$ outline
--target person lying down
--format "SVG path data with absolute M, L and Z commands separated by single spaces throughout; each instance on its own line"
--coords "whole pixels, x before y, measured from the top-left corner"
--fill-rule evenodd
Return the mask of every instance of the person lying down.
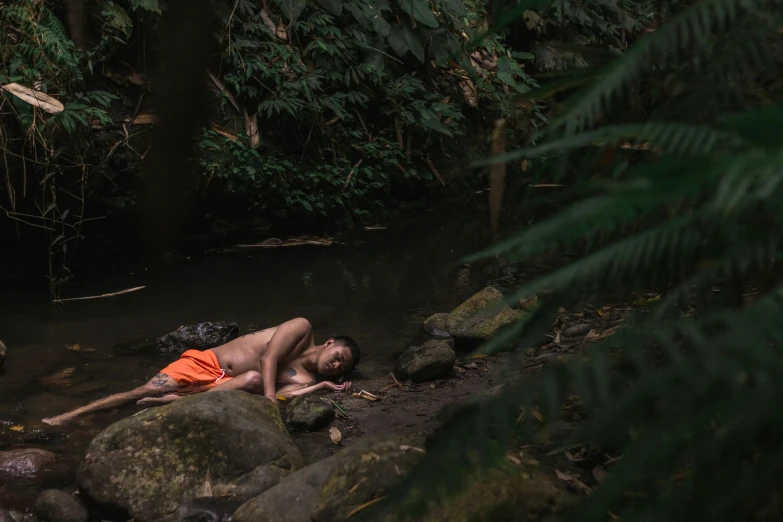
M 180 358 L 163 369 L 145 384 L 130 391 L 112 395 L 58 416 L 43 419 L 44 423 L 52 425 L 63 424 L 89 412 L 115 407 L 134 400 L 140 405 L 152 405 L 169 403 L 189 394 L 222 390 L 241 390 L 262 395 L 275 402 L 278 395 L 289 398 L 322 390 L 347 391 L 351 388 L 351 381 L 339 384 L 329 381 L 316 382 L 317 372 L 332 379 L 351 371 L 358 363 L 361 356 L 358 345 L 352 338 L 345 336 L 331 338 L 321 345 L 315 345 L 311 324 L 305 318 L 295 318 L 276 326 L 245 335 L 213 349 L 184 351 Z

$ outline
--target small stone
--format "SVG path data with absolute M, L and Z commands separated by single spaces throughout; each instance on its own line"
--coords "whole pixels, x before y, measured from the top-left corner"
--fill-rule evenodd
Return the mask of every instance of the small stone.
M 478 365 L 475 363 L 469 363 L 465 365 L 464 364 L 464 368 L 468 370 L 474 370 L 478 369 Z
M 35 506 L 36 513 L 42 522 L 87 522 L 89 519 L 89 514 L 84 506 L 79 502 L 70 494 L 64 491 L 53 489 L 43 491 L 38 497 Z
M 7 476 L 20 478 L 38 474 L 47 466 L 52 464 L 56 459 L 56 455 L 48 451 L 36 448 L 23 449 L 4 451 L 0 452 L 0 477 Z
M 446 329 L 446 322 L 449 315 L 448 313 L 439 313 L 431 316 L 424 321 L 423 326 L 424 331 L 430 336 L 437 339 L 447 339 L 451 337 Z
M 411 347 L 402 354 L 395 365 L 395 374 L 402 380 L 409 379 L 415 382 L 421 382 L 448 377 L 452 372 L 456 356 L 454 351 L 447 342 L 434 340 L 427 342 L 420 346 Z
M 292 430 L 305 431 L 317 431 L 329 425 L 335 419 L 335 413 L 332 407 L 321 400 L 317 397 L 311 396 L 301 396 L 293 399 L 286 409 L 285 418 L 286 425 Z
M 588 323 L 580 323 L 572 326 L 563 331 L 563 336 L 570 337 L 576 337 L 584 335 L 588 333 L 592 329 L 592 325 Z

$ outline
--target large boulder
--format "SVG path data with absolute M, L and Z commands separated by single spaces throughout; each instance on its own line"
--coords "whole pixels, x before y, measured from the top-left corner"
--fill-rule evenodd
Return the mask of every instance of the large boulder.
M 197 394 L 160 407 L 146 410 L 112 425 L 92 440 L 77 475 L 78 486 L 96 503 L 111 509 L 124 511 L 139 522 L 149 522 L 174 511 L 186 500 L 204 496 L 218 496 L 239 501 L 244 501 L 275 485 L 286 476 L 304 465 L 301 455 L 285 428 L 276 405 L 266 398 L 241 391 L 219 391 Z
M 50 489 L 40 493 L 36 500 L 35 509 L 39 519 L 43 522 L 88 522 L 89 518 L 89 514 L 85 507 L 70 494 L 64 491 L 55 489 Z
M 473 296 L 450 313 L 446 321 L 446 331 L 458 341 L 483 342 L 493 337 L 503 328 L 517 321 L 525 313 L 519 310 L 514 310 L 505 303 L 503 296 L 498 290 L 492 287 L 488 287 Z
M 422 437 L 400 436 L 391 438 L 380 439 L 376 438 L 365 439 L 340 451 L 331 457 L 313 464 L 284 479 L 281 483 L 243 505 L 234 513 L 232 522 L 337 522 L 346 520 L 353 510 L 369 501 L 379 497 L 404 473 L 410 469 L 422 455 L 424 441 Z
M 26 477 L 37 475 L 50 467 L 56 461 L 57 457 L 54 453 L 44 450 L 36 448 L 26 448 L 0 452 L 0 480 L 4 477 Z
M 455 353 L 448 342 L 440 340 L 427 341 L 420 346 L 412 346 L 399 357 L 395 366 L 395 373 L 397 377 L 403 380 L 409 379 L 415 382 L 423 382 L 448 377 L 452 372 L 456 357 Z
M 205 350 L 222 345 L 238 337 L 239 331 L 238 324 L 233 322 L 204 322 L 193 325 L 181 326 L 176 330 L 157 339 L 157 345 L 162 352 L 179 354 L 188 349 Z
M 0 366 L 1 368 L 4 364 L 7 354 L 7 348 L 5 344 L 1 341 L 0 342 Z
M 335 413 L 331 405 L 329 405 L 316 396 L 301 396 L 293 399 L 286 409 L 285 416 L 285 423 L 291 429 L 297 431 L 315 431 L 327 426 L 335 419 Z

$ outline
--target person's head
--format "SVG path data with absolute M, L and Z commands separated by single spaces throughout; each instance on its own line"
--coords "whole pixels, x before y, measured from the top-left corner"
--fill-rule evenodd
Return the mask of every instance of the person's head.
M 324 348 L 319 355 L 317 363 L 317 371 L 323 375 L 334 377 L 350 371 L 357 365 L 360 359 L 360 354 L 359 347 L 355 340 L 346 336 L 339 336 L 328 340 L 324 344 Z

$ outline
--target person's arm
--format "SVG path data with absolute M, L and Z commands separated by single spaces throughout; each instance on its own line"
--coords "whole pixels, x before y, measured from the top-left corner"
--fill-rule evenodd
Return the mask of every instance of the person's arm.
M 272 400 L 275 400 L 275 385 L 278 361 L 290 352 L 290 350 L 303 340 L 311 333 L 311 324 L 305 319 L 301 318 L 297 318 L 286 322 L 279 326 L 270 340 L 261 361 L 261 365 L 264 388 L 264 395 Z
M 323 381 L 316 384 L 291 384 L 281 387 L 277 392 L 278 396 L 282 395 L 286 399 L 308 394 L 322 390 L 345 391 L 349 390 L 351 386 L 350 381 L 339 385 L 328 381 Z

